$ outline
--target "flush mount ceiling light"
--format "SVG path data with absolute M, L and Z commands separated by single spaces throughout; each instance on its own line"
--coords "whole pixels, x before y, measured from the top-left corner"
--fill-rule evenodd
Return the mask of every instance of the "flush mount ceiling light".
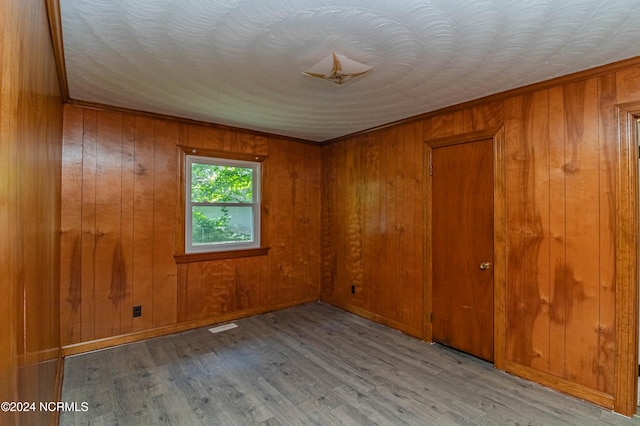
M 303 74 L 328 80 L 338 84 L 342 84 L 350 79 L 364 74 L 373 69 L 373 67 L 357 62 L 340 55 L 334 52 L 320 62 L 303 72 Z

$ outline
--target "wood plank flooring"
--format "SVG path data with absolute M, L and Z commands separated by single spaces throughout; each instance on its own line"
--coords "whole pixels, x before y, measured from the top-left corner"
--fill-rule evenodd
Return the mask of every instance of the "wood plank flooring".
M 494 369 L 493 365 L 442 346 L 429 344 L 322 303 L 312 303 L 280 311 L 235 321 L 237 328 L 215 334 L 204 328 L 67 358 L 63 386 L 63 400 L 67 402 L 88 402 L 87 412 L 62 412 L 60 425 L 430 425 L 639 425 L 638 419 L 630 419 Z

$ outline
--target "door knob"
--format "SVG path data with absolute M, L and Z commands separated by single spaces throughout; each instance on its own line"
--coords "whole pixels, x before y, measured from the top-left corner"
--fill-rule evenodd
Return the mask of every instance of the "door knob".
M 480 269 L 482 270 L 486 270 L 490 269 L 491 265 L 491 263 L 489 262 L 484 262 L 480 264 Z

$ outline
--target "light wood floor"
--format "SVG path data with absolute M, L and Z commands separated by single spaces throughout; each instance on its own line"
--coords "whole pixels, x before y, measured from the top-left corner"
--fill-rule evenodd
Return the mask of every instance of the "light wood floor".
M 640 424 L 637 419 L 629 419 L 496 370 L 490 364 L 441 346 L 427 343 L 321 303 L 314 303 L 236 321 L 238 328 L 214 334 L 204 328 L 68 358 L 65 362 L 63 401 L 89 403 L 87 413 L 64 412 L 61 416 L 61 425 L 170 425 L 304 425 L 308 424 L 385 425 L 505 425 L 619 425 Z

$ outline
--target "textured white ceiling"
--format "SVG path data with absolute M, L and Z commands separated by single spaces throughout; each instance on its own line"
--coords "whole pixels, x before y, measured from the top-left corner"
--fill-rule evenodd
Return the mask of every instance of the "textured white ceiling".
M 323 141 L 466 101 L 611 62 L 640 55 L 640 0 L 175 0 L 60 0 L 67 74 L 71 98 L 258 130 L 316 141 Z M 374 71 L 340 85 L 301 74 L 333 51 L 356 61 L 375 67 Z

